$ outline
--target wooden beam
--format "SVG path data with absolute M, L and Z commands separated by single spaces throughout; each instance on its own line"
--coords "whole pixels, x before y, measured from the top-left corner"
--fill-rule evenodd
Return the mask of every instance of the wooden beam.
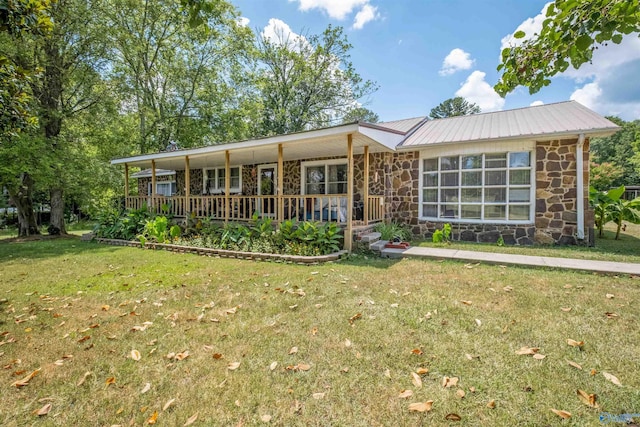
M 191 211 L 190 192 L 190 161 L 189 156 L 185 156 L 185 194 L 184 192 L 185 198 L 185 215 L 188 217 Z
M 125 176 L 124 181 L 125 185 L 124 192 L 125 198 L 128 198 L 129 196 L 129 168 L 127 163 L 125 163 Z M 125 205 L 126 207 L 127 200 L 125 200 Z
M 347 139 L 347 151 L 348 165 L 347 188 L 347 224 L 344 237 L 344 246 L 345 250 L 350 251 L 352 250 L 352 226 L 353 204 L 354 165 L 353 160 L 353 147 L 352 134 L 348 134 Z
M 277 196 L 276 200 L 278 205 L 277 216 L 278 221 L 281 222 L 284 220 L 284 208 L 283 185 L 284 178 L 283 153 L 283 145 L 278 143 L 278 151 L 277 176 Z
M 151 197 L 151 204 L 153 207 L 155 213 L 155 207 L 156 203 L 155 199 L 156 189 L 156 165 L 155 160 L 152 160 L 151 165 L 152 163 L 152 174 Z
M 368 225 L 369 211 L 369 199 L 368 201 L 369 193 L 369 147 L 364 145 L 363 170 L 363 188 L 362 195 L 364 204 L 363 205 L 363 220 L 365 225 Z
M 225 152 L 225 223 L 228 222 L 230 215 L 230 158 L 230 154 L 228 149 Z

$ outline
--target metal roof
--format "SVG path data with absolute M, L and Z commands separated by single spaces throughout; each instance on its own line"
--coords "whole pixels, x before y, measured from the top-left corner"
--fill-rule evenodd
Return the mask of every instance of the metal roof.
M 377 126 L 394 130 L 406 133 L 412 129 L 426 119 L 426 115 L 421 117 L 418 117 L 406 119 L 391 121 L 386 122 L 376 123 Z
M 449 143 L 460 143 L 493 140 L 533 138 L 542 137 L 546 139 L 556 137 L 575 135 L 582 133 L 589 136 L 604 136 L 612 134 L 619 130 L 619 126 L 575 101 L 563 102 L 496 112 L 478 114 L 440 119 L 430 120 L 424 123 L 405 139 L 397 148 Z

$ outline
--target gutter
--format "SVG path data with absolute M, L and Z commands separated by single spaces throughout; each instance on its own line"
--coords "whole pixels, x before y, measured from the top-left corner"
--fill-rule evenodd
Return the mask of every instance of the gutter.
M 577 225 L 577 238 L 580 240 L 584 240 L 585 236 L 584 224 L 585 222 L 584 201 L 584 150 L 585 134 L 581 133 L 579 136 L 576 147 L 576 187 Z

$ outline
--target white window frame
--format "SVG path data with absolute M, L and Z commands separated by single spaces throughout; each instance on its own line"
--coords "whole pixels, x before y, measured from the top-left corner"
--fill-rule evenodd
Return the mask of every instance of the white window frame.
M 269 164 L 264 164 L 258 165 L 257 171 L 258 181 L 257 194 L 262 195 L 261 189 L 262 187 L 262 169 L 274 169 L 273 186 L 274 184 L 274 196 L 277 192 L 278 172 L 279 174 L 278 167 L 278 163 L 271 163 Z
M 438 153 L 433 151 L 420 153 L 419 168 L 419 190 L 418 219 L 434 222 L 467 223 L 496 224 L 533 224 L 535 216 L 535 172 L 536 166 L 535 149 L 519 147 L 517 149 L 505 150 L 480 150 L 476 152 L 458 152 Z M 438 200 L 435 204 L 440 215 L 440 209 L 443 204 L 440 200 L 442 188 L 458 189 L 460 194 L 461 188 L 475 188 L 462 186 L 462 172 L 481 172 L 482 183 L 479 187 L 482 191 L 481 201 L 464 203 L 458 198 L 458 212 L 456 217 L 431 217 L 423 215 L 425 203 L 432 203 L 424 201 L 424 161 L 428 159 L 437 159 L 438 165 L 438 184 L 437 188 Z M 510 171 L 523 170 L 530 169 L 529 202 L 509 202 L 509 187 L 528 187 L 524 185 L 509 185 Z M 459 218 L 462 204 L 467 205 L 481 205 L 481 218 L 484 218 L 486 205 L 505 205 L 505 219 L 473 219 Z M 442 186 L 442 179 L 441 158 L 458 156 L 458 185 L 450 187 Z M 506 171 L 506 182 L 504 186 L 488 186 L 484 184 L 485 172 L 490 170 L 501 171 Z M 486 188 L 505 188 L 506 192 L 504 204 L 494 203 L 485 203 L 484 194 Z M 529 167 L 509 167 L 509 157 L 512 153 L 529 152 Z M 506 153 L 506 166 L 502 168 L 486 168 L 485 155 L 497 154 Z M 518 206 L 529 205 L 529 218 L 525 220 L 509 220 L 509 206 Z M 482 168 L 472 169 L 462 169 L 462 158 L 476 155 L 482 155 Z
M 335 194 L 327 192 L 329 188 L 326 178 L 329 174 L 328 173 L 328 166 L 333 165 L 347 165 L 347 174 L 349 173 L 348 168 L 348 158 L 340 158 L 338 159 L 323 160 L 313 161 L 309 161 L 301 162 L 301 177 L 300 181 L 301 189 L 300 195 L 306 195 L 306 172 L 308 167 L 325 166 L 325 195 Z M 348 194 L 346 193 L 335 193 L 336 194 Z M 348 186 L 348 178 L 346 182 Z
M 219 181 L 219 177 L 220 171 L 225 171 L 225 167 L 203 168 L 203 190 L 204 194 L 223 194 L 225 190 L 224 186 L 221 189 L 218 185 Z M 230 173 L 233 168 L 238 168 L 239 178 L 239 183 L 237 187 L 230 187 L 230 193 L 242 193 L 242 165 L 230 165 Z M 213 173 L 213 177 L 214 185 L 213 189 L 208 188 L 207 183 L 210 173 Z M 228 177 L 224 178 L 227 179 Z
M 170 197 L 176 194 L 177 192 L 176 180 L 170 180 L 168 181 L 156 181 L 156 191 L 152 193 L 152 182 L 150 181 L 148 182 L 148 186 L 147 190 L 149 195 L 154 196 L 159 194 L 164 196 L 166 197 Z M 169 184 L 170 186 L 170 195 L 162 194 L 158 191 L 158 186 L 163 185 L 165 184 Z

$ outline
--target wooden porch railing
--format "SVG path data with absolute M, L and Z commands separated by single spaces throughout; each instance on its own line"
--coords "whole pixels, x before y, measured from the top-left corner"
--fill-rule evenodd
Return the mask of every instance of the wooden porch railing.
M 326 195 L 320 194 L 313 195 L 255 196 L 232 195 L 228 197 L 229 203 L 229 217 L 225 218 L 225 204 L 227 199 L 224 195 L 202 196 L 190 196 L 187 201 L 186 196 L 174 196 L 170 197 L 160 196 L 129 196 L 125 198 L 127 209 L 140 209 L 146 206 L 151 211 L 158 214 L 164 213 L 179 217 L 185 217 L 193 212 L 197 217 L 239 221 L 249 221 L 255 212 L 260 217 L 268 217 L 276 220 L 281 206 L 283 219 L 304 220 L 312 220 L 324 222 L 332 221 L 345 223 L 347 219 L 347 194 Z M 369 221 L 378 221 L 383 219 L 384 209 L 382 196 L 370 196 L 368 200 L 369 206 Z

